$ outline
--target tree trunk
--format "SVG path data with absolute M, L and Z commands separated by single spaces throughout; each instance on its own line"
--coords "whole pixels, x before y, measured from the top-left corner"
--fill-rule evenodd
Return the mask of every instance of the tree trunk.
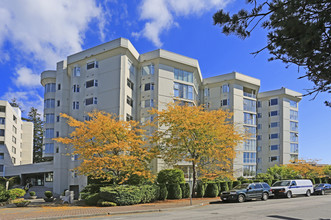
M 195 196 L 195 192 L 196 178 L 196 169 L 194 161 L 192 161 L 192 166 L 193 174 L 193 178 L 192 191 L 192 195 L 191 195 L 193 199 Z

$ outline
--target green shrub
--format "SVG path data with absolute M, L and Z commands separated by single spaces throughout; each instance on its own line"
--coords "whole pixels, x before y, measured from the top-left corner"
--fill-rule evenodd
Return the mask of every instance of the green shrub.
M 0 202 L 4 202 L 8 200 L 10 197 L 9 192 L 5 190 L 5 187 L 1 185 L 0 186 Z
M 253 182 L 258 183 L 259 182 L 263 182 L 263 180 L 261 179 L 254 179 Z
M 233 188 L 239 185 L 241 185 L 241 182 L 239 181 L 233 181 Z
M 160 184 L 159 186 L 160 190 L 159 195 L 159 200 L 166 200 L 166 199 L 168 195 L 168 193 L 167 188 L 165 184 Z
M 321 178 L 314 178 L 315 182 L 315 184 L 319 184 L 322 183 Z
M 210 197 L 212 198 L 218 196 L 219 193 L 217 183 L 213 182 L 208 182 L 205 193 L 205 197 Z
M 94 193 L 99 193 L 100 191 L 100 187 L 110 186 L 110 184 L 108 183 L 104 183 L 106 184 L 90 184 L 85 187 L 81 192 L 93 194 Z
M 137 174 L 132 174 L 126 182 L 126 184 L 131 185 L 137 185 L 146 184 L 147 180 L 147 179 L 142 176 L 138 176 Z
M 80 192 L 80 198 L 84 200 L 87 199 L 85 198 L 91 194 L 87 192 Z
M 100 196 L 99 193 L 95 193 L 88 195 L 85 199 L 85 201 L 84 199 L 86 205 L 92 206 L 96 206 L 98 201 L 100 200 Z
M 182 192 L 181 188 L 179 184 L 168 184 L 167 186 L 168 194 L 167 198 L 170 199 L 181 199 L 182 197 Z
M 227 182 L 228 184 L 229 190 L 232 190 L 233 188 L 233 181 L 229 181 Z
M 152 202 L 158 199 L 159 198 L 160 190 L 158 186 L 156 185 L 142 185 L 141 187 L 140 185 L 141 195 L 142 193 L 141 203 L 147 203 Z
M 157 182 L 160 184 L 178 184 L 183 183 L 185 182 L 184 173 L 181 169 L 164 169 L 166 170 L 161 170 L 158 174 L 157 178 Z
M 53 193 L 50 191 L 45 191 L 44 194 L 46 198 L 52 198 L 53 197 Z
M 99 194 L 101 198 L 107 201 L 113 202 L 120 206 L 125 205 L 131 205 L 140 203 L 142 199 L 142 195 L 141 188 L 137 186 L 121 185 L 119 186 L 112 186 L 102 187 L 100 188 L 100 192 Z
M 184 183 L 180 184 L 180 185 L 182 192 L 182 198 L 189 198 L 190 196 L 190 187 L 189 183 Z
M 36 195 L 35 191 L 31 191 L 29 192 L 30 196 L 35 196 Z
M 223 181 L 221 183 L 220 181 L 221 192 L 225 191 L 229 191 L 229 188 L 227 182 Z
M 97 202 L 97 206 L 102 207 L 118 206 L 117 205 L 117 204 L 112 202 L 106 201 L 102 199 L 99 199 Z
M 205 194 L 205 184 L 200 181 L 201 182 L 198 182 L 196 191 L 197 193 L 197 197 L 199 198 L 203 198 Z
M 17 198 L 22 197 L 25 195 L 26 191 L 22 189 L 18 188 L 13 188 L 15 189 L 12 189 L 8 191 L 9 193 L 10 199 L 12 199 L 12 200 Z

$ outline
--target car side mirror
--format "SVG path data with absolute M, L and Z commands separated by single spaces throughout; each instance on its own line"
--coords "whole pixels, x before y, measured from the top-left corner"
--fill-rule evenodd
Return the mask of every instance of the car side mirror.
M 251 190 L 252 188 L 253 187 L 248 187 L 247 190 Z

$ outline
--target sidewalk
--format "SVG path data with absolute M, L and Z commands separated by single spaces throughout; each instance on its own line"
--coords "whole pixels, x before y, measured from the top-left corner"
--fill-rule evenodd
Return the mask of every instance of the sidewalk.
M 203 205 L 207 205 L 211 202 L 219 201 L 219 198 L 193 198 L 192 201 L 192 206 L 190 206 L 190 199 L 172 200 L 162 201 L 158 201 L 154 203 L 141 204 L 129 206 L 107 207 L 74 206 L 68 205 L 54 206 L 47 206 L 47 203 L 43 203 L 38 200 L 31 202 L 29 206 L 20 208 L 14 207 L 0 208 L 0 220 L 23 219 L 54 219 L 73 218 L 93 216 L 102 215 L 113 215 L 129 213 L 154 212 L 165 211 L 170 210 L 176 208 L 191 208 Z

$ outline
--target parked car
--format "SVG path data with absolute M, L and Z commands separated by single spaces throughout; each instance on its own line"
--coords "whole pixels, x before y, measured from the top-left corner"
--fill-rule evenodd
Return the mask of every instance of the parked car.
M 301 179 L 299 180 L 284 180 L 278 181 L 273 184 L 271 188 L 272 192 L 275 196 L 275 197 L 284 196 L 290 199 L 293 195 L 297 195 L 301 194 L 305 195 L 309 197 L 314 191 L 313 185 L 311 181 L 312 180 L 305 179 Z
M 327 192 L 331 192 L 331 184 L 321 183 L 323 184 L 318 184 L 314 185 L 314 194 L 319 195 L 323 195 Z
M 269 197 L 270 192 L 271 194 L 271 190 L 270 186 L 266 183 L 262 182 L 260 183 L 245 183 L 237 186 L 232 189 L 233 190 L 227 191 L 223 191 L 220 196 L 222 201 L 226 202 L 229 201 L 234 201 L 243 202 L 247 200 L 254 199 L 258 199 L 267 200 Z

